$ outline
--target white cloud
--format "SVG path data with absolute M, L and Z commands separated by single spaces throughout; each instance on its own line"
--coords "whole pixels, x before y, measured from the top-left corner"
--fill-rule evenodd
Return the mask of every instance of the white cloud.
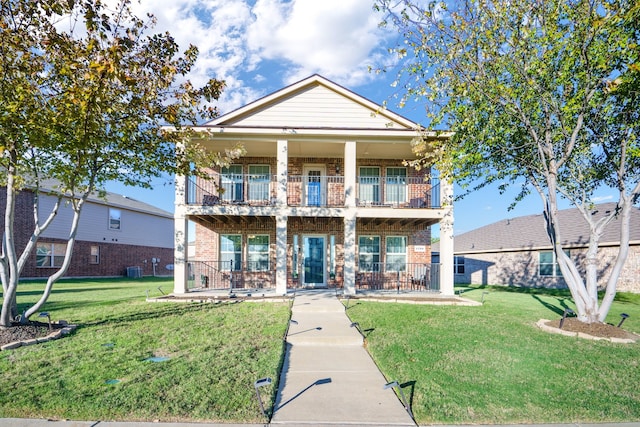
M 604 196 L 597 196 L 593 197 L 592 201 L 595 203 L 601 203 L 606 201 L 613 200 L 614 197 L 611 195 L 608 195 Z
M 253 9 L 256 18 L 248 31 L 248 47 L 253 51 L 260 53 L 263 58 L 289 62 L 292 67 L 288 75 L 289 83 L 316 72 L 352 85 L 361 83 L 371 78 L 367 71 L 367 65 L 373 65 L 370 57 L 380 43 L 383 33 L 378 27 L 380 16 L 376 15 L 369 0 L 330 0 L 318 1 L 296 0 L 290 2 L 275 0 L 258 0 Z
M 225 80 L 227 85 L 218 106 L 224 113 L 237 108 L 266 94 L 264 84 L 271 82 L 271 89 L 285 85 L 317 73 L 348 87 L 355 87 L 373 80 L 377 77 L 366 68 L 381 62 L 385 55 L 381 45 L 386 33 L 377 26 L 382 17 L 372 10 L 372 0 L 257 0 L 253 2 L 246 0 L 142 0 L 138 3 L 134 0 L 131 8 L 139 17 L 151 12 L 157 19 L 156 32 L 169 31 L 184 51 L 191 43 L 199 48 L 200 55 L 189 77 L 197 85 L 203 85 L 210 77 Z M 273 68 L 279 70 L 276 75 L 268 75 Z

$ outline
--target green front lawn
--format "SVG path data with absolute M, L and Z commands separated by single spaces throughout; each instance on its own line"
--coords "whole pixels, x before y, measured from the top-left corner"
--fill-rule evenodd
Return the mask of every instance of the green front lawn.
M 276 380 L 283 350 L 283 340 L 289 315 L 289 306 L 283 303 L 234 303 L 228 304 L 148 303 L 144 300 L 148 289 L 151 296 L 161 296 L 158 286 L 165 292 L 172 291 L 173 281 L 164 279 L 115 280 L 77 280 L 58 283 L 46 307 L 53 320 L 64 319 L 80 325 L 74 334 L 59 340 L 0 353 L 0 417 L 17 417 L 89 420 L 188 420 L 263 422 L 252 383 L 258 378 L 269 376 Z M 19 303 L 36 298 L 43 286 L 42 282 L 22 284 Z M 151 357 L 169 358 L 160 362 L 146 361 Z M 274 397 L 270 389 L 265 391 L 265 401 Z
M 256 379 L 268 376 L 274 379 L 274 385 L 264 389 L 265 407 L 271 408 L 284 348 L 282 340 L 289 318 L 289 305 L 282 303 L 181 304 L 173 303 L 147 303 L 144 297 L 172 291 L 171 279 L 128 279 L 67 281 L 57 284 L 46 308 L 53 320 L 64 319 L 80 325 L 74 334 L 60 340 L 0 353 L 0 417 L 58 418 L 87 420 L 263 422 L 252 385 Z M 566 292 L 468 287 L 462 296 L 480 301 L 486 291 L 484 306 L 466 307 L 377 303 L 351 300 L 347 313 L 367 335 L 367 348 L 387 378 L 401 382 L 419 423 L 535 423 L 640 421 L 640 344 L 622 345 L 547 334 L 533 325 L 540 318 L 557 319 L 565 306 L 573 307 Z M 640 334 L 640 295 L 620 294 L 608 321 L 617 325 L 621 311 L 630 314 L 624 328 Z M 18 303 L 36 300 L 44 283 L 23 283 Z M 167 357 L 163 362 L 146 361 L 150 357 Z
M 485 291 L 485 305 L 478 307 L 466 307 L 398 304 L 367 302 L 351 303 L 348 313 L 351 319 L 359 323 L 367 338 L 367 348 L 388 380 L 399 380 L 407 397 L 411 395 L 413 411 L 419 423 L 542 423 L 568 422 L 640 421 L 640 344 L 615 344 L 554 335 L 539 330 L 533 323 L 542 318 L 559 319 L 565 306 L 573 307 L 567 292 L 558 291 L 541 291 L 468 287 L 462 296 L 480 301 Z M 627 330 L 640 333 L 640 295 L 621 294 L 609 317 L 608 322 L 618 324 L 621 311 L 630 314 L 624 325 Z

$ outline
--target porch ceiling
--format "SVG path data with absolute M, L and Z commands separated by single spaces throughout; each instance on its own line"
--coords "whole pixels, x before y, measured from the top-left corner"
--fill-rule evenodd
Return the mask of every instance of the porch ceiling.
M 242 227 L 249 225 L 255 225 L 256 221 L 267 226 L 275 226 L 274 218 L 266 216 L 248 216 L 226 215 L 194 215 L 189 218 L 202 225 L 208 226 L 231 225 L 235 225 Z M 438 219 L 412 218 L 385 218 L 374 217 L 370 218 L 357 218 L 358 225 L 369 226 L 394 226 L 411 227 L 418 226 L 428 227 L 438 223 Z
M 412 159 L 416 157 L 412 151 L 410 142 L 406 141 L 391 142 L 387 140 L 381 141 L 356 141 L 356 158 L 387 159 Z M 288 157 L 309 157 L 344 158 L 344 140 L 331 141 L 319 139 L 298 139 L 289 139 L 288 146 Z M 277 151 L 277 144 L 275 140 L 253 139 L 217 139 L 197 141 L 210 150 L 221 151 L 232 148 L 238 144 L 243 145 L 247 152 L 246 156 L 255 157 L 276 157 Z

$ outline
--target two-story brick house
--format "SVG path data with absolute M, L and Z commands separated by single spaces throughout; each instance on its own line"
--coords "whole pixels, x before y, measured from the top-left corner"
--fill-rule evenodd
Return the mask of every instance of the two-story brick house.
M 403 289 L 432 290 L 449 295 L 453 294 L 453 269 L 451 184 L 431 176 L 428 168 L 418 171 L 403 162 L 415 158 L 411 143 L 417 136 L 418 125 L 318 75 L 314 75 L 207 123 L 197 129 L 210 132 L 210 137 L 194 141 L 212 150 L 222 151 L 241 142 L 247 153 L 228 167 L 211 169 L 211 181 L 177 176 L 175 223 L 176 237 L 174 293 L 184 293 L 193 288 L 274 288 L 279 295 L 294 287 L 336 287 L 351 295 L 360 289 Z M 439 223 L 441 227 L 441 260 L 439 265 L 431 265 L 431 226 Z M 193 259 L 187 258 L 188 220 L 196 222 L 196 250 Z

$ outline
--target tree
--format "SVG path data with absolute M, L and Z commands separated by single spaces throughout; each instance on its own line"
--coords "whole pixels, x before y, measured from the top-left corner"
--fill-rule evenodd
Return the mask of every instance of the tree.
M 179 144 L 193 134 L 189 127 L 202 118 L 214 117 L 218 112 L 207 103 L 218 98 L 224 87 L 224 82 L 213 79 L 201 88 L 196 88 L 185 78 L 197 57 L 197 48 L 191 45 L 183 54 L 169 33 L 145 35 L 154 23 L 152 15 L 145 22 L 130 11 L 130 0 L 120 0 L 111 10 L 99 0 L 72 1 L 1 0 L 2 16 L 0 20 L 0 166 L 5 172 L 2 183 L 6 188 L 5 220 L 0 261 L 0 277 L 4 286 L 0 326 L 10 326 L 20 317 L 24 322 L 44 305 L 55 282 L 66 273 L 70 263 L 82 208 L 90 194 L 103 191 L 106 181 L 119 181 L 126 184 L 150 188 L 151 179 L 165 174 L 200 175 L 213 164 L 224 164 L 242 152 L 240 148 L 224 153 L 209 153 L 200 146 Z M 40 236 L 55 216 L 61 203 L 69 203 L 74 213 L 63 264 L 48 280 L 40 300 L 21 315 L 17 312 L 16 297 L 20 275 Z M 19 254 L 13 229 L 16 193 L 26 188 L 34 193 L 34 214 L 35 228 L 25 248 Z M 42 178 L 54 178 L 58 183 L 56 208 L 45 218 L 39 218 L 39 199 Z M 173 132 L 163 131 L 169 125 Z
M 578 319 L 588 322 L 604 321 L 615 296 L 617 280 L 628 253 L 630 212 L 640 193 L 638 143 L 638 6 L 635 2 L 607 0 L 536 0 L 529 2 L 514 2 L 509 0 L 438 2 L 378 0 L 375 7 L 385 13 L 384 25 L 395 25 L 402 35 L 403 44 L 393 49 L 401 64 L 397 82 L 404 85 L 402 103 L 412 98 L 428 100 L 427 114 L 434 128 L 445 126 L 453 132 L 453 138 L 443 143 L 425 138 L 415 143 L 415 151 L 422 156 L 416 164 L 435 163 L 440 170 L 457 180 L 468 193 L 491 183 L 498 183 L 501 190 L 512 184 L 521 185 L 514 204 L 533 191 L 541 197 L 549 237 L 561 271 L 576 304 Z M 562 228 L 557 215 L 559 197 L 568 199 L 581 213 L 590 231 L 584 275 L 563 249 Z M 598 284 L 598 245 L 603 231 L 617 216 L 620 220 L 620 249 L 607 279 Z M 595 190 L 608 185 L 618 193 L 617 209 L 596 222 L 592 215 Z M 605 288 L 605 296 L 599 301 L 598 287 Z

